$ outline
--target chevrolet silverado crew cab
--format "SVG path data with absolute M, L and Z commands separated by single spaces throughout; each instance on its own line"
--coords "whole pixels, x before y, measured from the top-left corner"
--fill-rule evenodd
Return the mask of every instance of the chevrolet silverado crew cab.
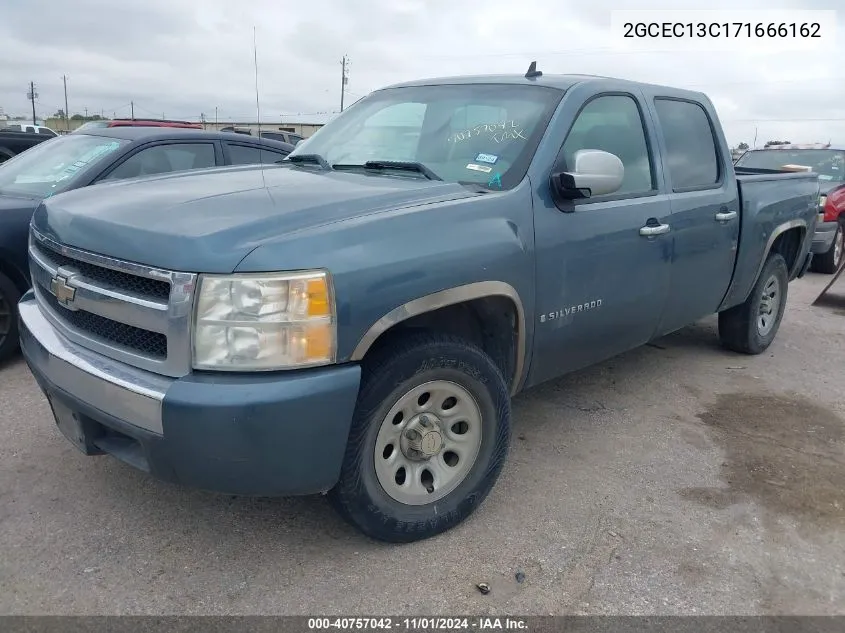
M 296 148 L 280 166 L 217 169 L 84 188 L 50 197 L 38 205 L 31 223 L 29 251 L 33 288 L 20 301 L 20 337 L 25 359 L 50 403 L 59 429 L 85 454 L 107 453 L 166 481 L 230 493 L 267 496 L 326 493 L 343 516 L 370 537 L 398 543 L 425 538 L 457 525 L 482 503 L 502 470 L 511 437 L 511 397 L 526 388 L 616 355 L 717 312 L 723 345 L 740 353 L 759 354 L 772 343 L 784 312 L 788 283 L 806 270 L 819 202 L 816 173 L 736 174 L 716 113 L 705 94 L 593 76 L 544 76 L 533 67 L 523 76 L 487 76 L 418 81 L 381 89 L 362 99 Z

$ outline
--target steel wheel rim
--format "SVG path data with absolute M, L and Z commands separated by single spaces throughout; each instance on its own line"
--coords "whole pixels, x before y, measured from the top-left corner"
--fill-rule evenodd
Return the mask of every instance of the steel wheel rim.
M 464 481 L 471 470 L 479 454 L 482 438 L 482 417 L 480 407 L 471 393 L 459 384 L 444 380 L 435 380 L 417 386 L 402 395 L 391 408 L 381 423 L 374 447 L 375 472 L 380 485 L 389 496 L 400 503 L 417 506 L 436 502 L 450 493 Z
M 764 285 L 757 320 L 757 325 L 758 331 L 761 336 L 765 336 L 770 333 L 773 328 L 778 316 L 780 308 L 781 284 L 777 277 L 772 274 Z
M 10 305 L 4 294 L 0 293 L 0 346 L 4 343 L 11 330 L 12 322 L 12 310 Z

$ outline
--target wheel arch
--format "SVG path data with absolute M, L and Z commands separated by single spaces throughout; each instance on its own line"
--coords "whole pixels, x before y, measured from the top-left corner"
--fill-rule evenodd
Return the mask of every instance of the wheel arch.
M 766 243 L 755 274 L 753 278 L 752 288 L 758 279 L 769 256 L 773 252 L 780 252 L 786 261 L 789 272 L 789 276 L 791 280 L 800 268 L 801 264 L 798 256 L 805 241 L 807 230 L 807 222 L 802 219 L 795 219 L 780 224 L 773 229 Z M 790 238 L 789 235 L 796 235 L 796 238 Z
M 358 342 L 350 357 L 350 361 L 362 361 L 370 349 L 380 340 L 397 326 L 418 317 L 428 315 L 449 307 L 471 304 L 473 301 L 500 298 L 507 300 L 512 304 L 515 317 L 514 348 L 514 356 L 511 376 L 505 376 L 509 380 L 511 396 L 517 392 L 524 378 L 526 347 L 526 325 L 524 309 L 519 293 L 508 283 L 500 281 L 480 281 L 450 288 L 429 294 L 409 301 L 393 309 L 371 325 Z

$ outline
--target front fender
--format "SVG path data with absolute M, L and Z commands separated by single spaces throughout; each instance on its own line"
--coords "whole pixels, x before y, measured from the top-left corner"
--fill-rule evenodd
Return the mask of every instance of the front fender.
M 462 297 L 475 298 L 489 294 L 515 297 L 523 314 L 522 351 L 520 362 L 524 362 L 533 332 L 533 320 L 523 317 L 534 313 L 533 259 L 534 237 L 530 182 L 527 178 L 520 186 L 511 190 L 375 213 L 283 236 L 254 250 L 237 266 L 237 272 L 253 272 L 323 268 L 330 270 L 334 289 L 337 319 L 338 363 L 360 360 L 376 339 L 393 324 L 418 313 L 446 305 Z

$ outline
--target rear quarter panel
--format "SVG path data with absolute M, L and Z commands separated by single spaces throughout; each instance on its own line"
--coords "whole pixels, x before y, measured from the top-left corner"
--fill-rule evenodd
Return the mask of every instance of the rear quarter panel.
M 782 232 L 798 227 L 803 233 L 801 248 L 790 273 L 791 279 L 797 273 L 809 248 L 817 219 L 819 186 L 816 174 L 787 173 L 767 175 L 738 175 L 737 180 L 741 206 L 741 223 L 738 255 L 733 280 L 720 310 L 726 309 L 744 302 L 756 281 L 774 242 Z

